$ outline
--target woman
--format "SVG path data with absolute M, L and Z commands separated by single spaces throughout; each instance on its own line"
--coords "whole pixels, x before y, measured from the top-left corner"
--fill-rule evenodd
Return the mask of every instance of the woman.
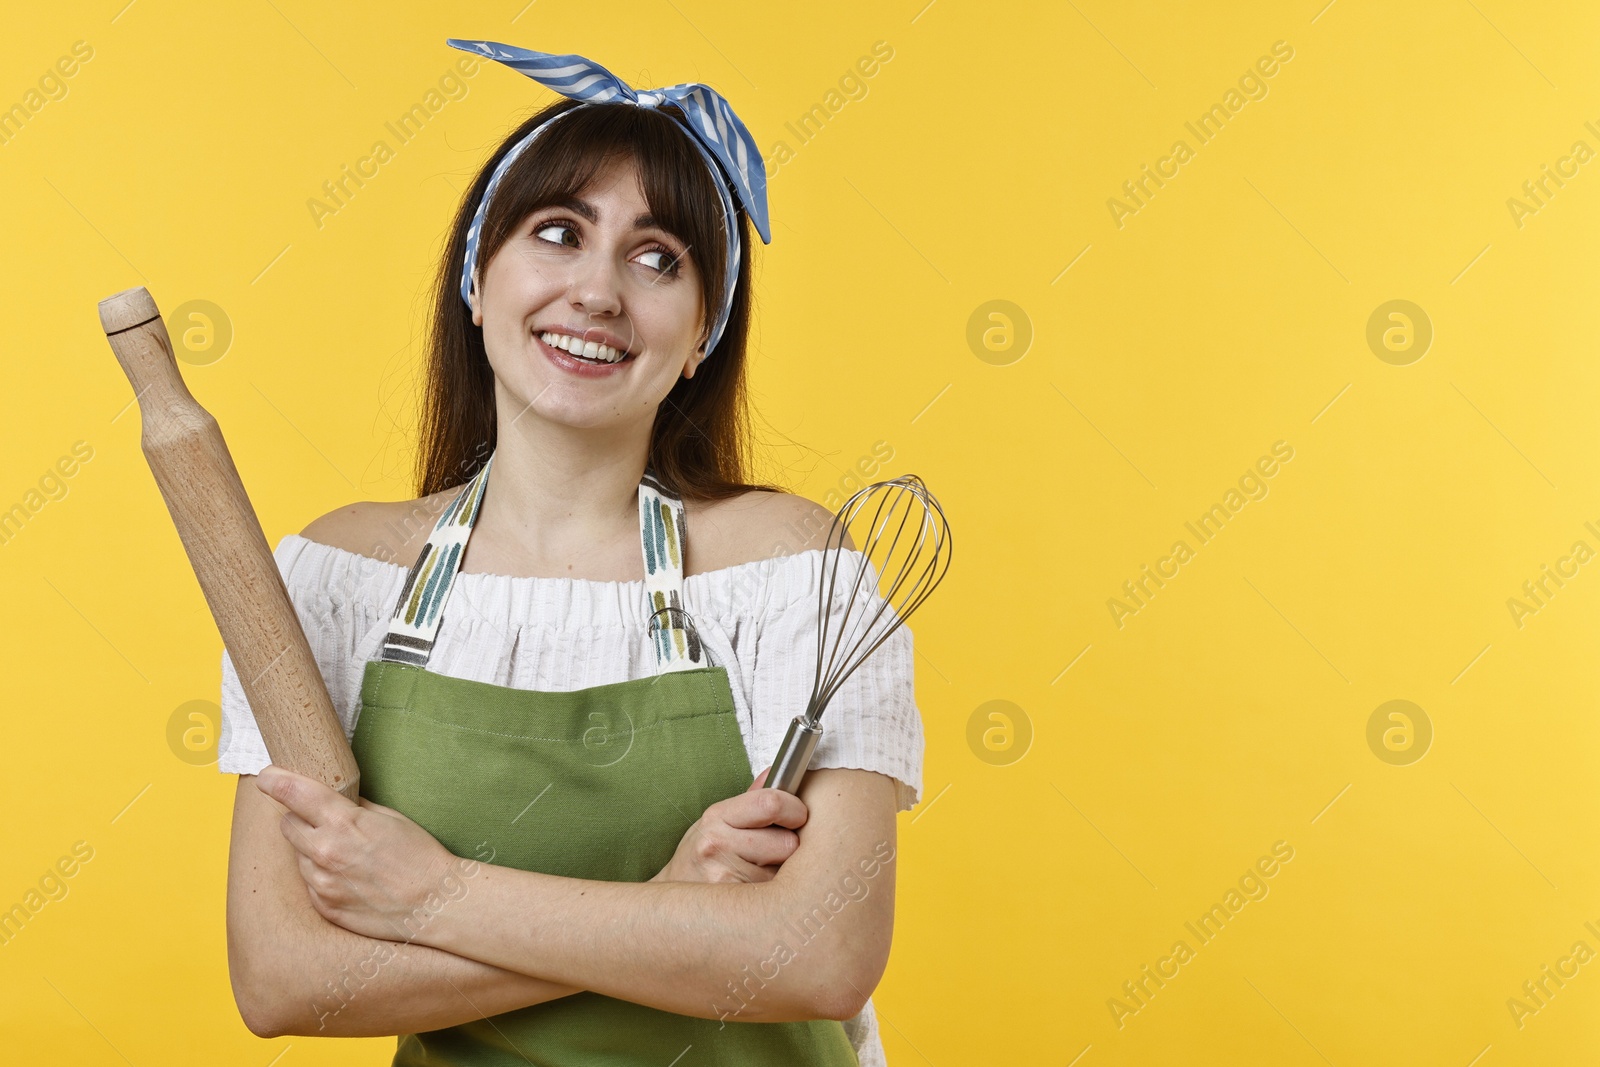
M 914 805 L 920 786 L 922 730 L 912 698 L 911 634 L 903 628 L 851 678 L 829 706 L 826 732 L 798 797 L 762 786 L 766 766 L 810 689 L 827 512 L 812 501 L 743 481 L 743 372 L 750 303 L 750 207 L 765 231 L 764 176 L 752 142 L 714 156 L 689 118 L 732 114 L 704 85 L 634 94 L 586 59 L 453 40 L 534 76 L 567 95 L 516 130 L 485 165 L 460 206 L 437 286 L 416 501 L 350 505 L 282 540 L 276 555 L 363 771 L 359 805 L 314 781 L 271 765 L 226 653 L 220 771 L 239 774 L 229 875 L 229 958 L 235 997 L 253 1033 L 337 1036 L 401 1034 L 395 1064 L 882 1064 L 870 993 L 886 967 L 893 917 L 895 814 Z

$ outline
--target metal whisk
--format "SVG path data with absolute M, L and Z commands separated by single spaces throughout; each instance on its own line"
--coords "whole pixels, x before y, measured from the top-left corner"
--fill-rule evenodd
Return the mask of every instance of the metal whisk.
M 851 496 L 834 517 L 824 546 L 822 573 L 818 595 L 817 661 L 813 689 L 804 713 L 792 721 L 764 785 L 796 794 L 822 735 L 821 713 L 843 683 L 926 599 L 943 578 L 951 560 L 952 537 L 941 506 L 917 475 L 907 475 L 868 485 Z M 849 526 L 870 509 L 872 520 L 864 538 L 857 540 L 860 560 L 855 562 L 842 545 Z M 829 609 L 840 584 L 841 563 L 849 559 L 844 608 L 836 617 Z

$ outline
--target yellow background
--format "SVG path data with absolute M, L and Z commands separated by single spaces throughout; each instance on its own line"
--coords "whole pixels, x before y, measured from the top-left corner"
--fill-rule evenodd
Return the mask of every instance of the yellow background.
M 875 999 L 891 1063 L 1542 1065 L 1592 1063 L 1600 1049 L 1600 963 L 1592 960 L 1520 1028 L 1506 1004 L 1581 941 L 1600 952 L 1596 780 L 1600 563 L 1589 562 L 1519 628 L 1506 603 L 1600 524 L 1594 295 L 1600 162 L 1589 162 L 1519 228 L 1506 202 L 1600 124 L 1600 7 L 1483 0 L 1188 5 L 835 3 L 762 9 L 733 3 L 410 5 L 109 2 L 11 6 L 0 45 L 0 106 L 19 100 L 80 39 L 95 53 L 0 152 L 7 388 L 0 392 L 0 508 L 17 504 L 79 439 L 95 454 L 0 550 L 6 667 L 0 907 L 10 907 L 79 839 L 95 854 L 0 955 L 0 1021 L 6 1061 L 96 1064 L 386 1064 L 394 1041 L 257 1040 L 240 1023 L 226 980 L 224 881 L 233 778 L 179 759 L 166 727 L 180 704 L 217 698 L 221 643 L 141 454 L 131 392 L 98 328 L 96 300 L 144 283 L 164 309 L 211 300 L 235 330 L 226 356 L 184 374 L 222 426 L 271 543 L 342 502 L 407 497 L 423 296 L 453 205 L 494 142 L 551 93 L 491 63 L 320 230 L 305 203 L 456 62 L 448 35 L 588 54 L 640 88 L 703 79 L 726 93 L 761 145 L 795 149 L 771 180 L 774 243 L 759 252 L 753 383 L 767 473 L 820 500 L 881 440 L 893 448 L 885 474 L 921 473 L 944 501 L 959 542 L 949 582 L 916 620 L 918 701 L 927 729 L 924 802 L 902 818 L 895 951 Z M 1435 335 L 1423 359 L 1392 366 L 1366 345 L 1368 316 L 1394 298 L 1421 306 Z M 1423 759 L 1395 766 L 1367 746 L 1368 718 L 1394 698 L 1420 706 L 1434 734 Z M 1295 454 L 1208 545 L 1184 531 L 1281 439 Z M 1295 852 L 1212 943 L 1185 930 L 1280 840 Z M 1208 145 L 1184 130 L 1280 40 L 1294 53 Z M 881 40 L 894 55 L 807 145 L 785 131 Z M 1196 155 L 1119 229 L 1106 202 L 1182 137 Z M 966 340 L 972 314 L 992 299 L 1020 307 L 1033 342 L 981 358 Z M 1182 537 L 1196 554 L 1120 628 L 1106 603 Z M 1195 956 L 1119 1028 L 1107 1003 L 1182 938 Z M 971 742 L 973 714 L 994 699 L 1022 709 Z

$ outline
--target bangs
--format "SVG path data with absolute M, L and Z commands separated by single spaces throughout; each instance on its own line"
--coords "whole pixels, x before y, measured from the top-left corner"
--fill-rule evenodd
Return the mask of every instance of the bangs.
M 478 255 L 480 271 L 529 214 L 578 196 L 611 161 L 631 158 L 638 170 L 642 195 L 658 227 L 684 243 L 701 277 L 708 330 L 721 303 L 726 256 L 722 201 L 707 163 L 689 140 L 692 135 L 670 113 L 627 103 L 590 104 L 570 115 L 565 107 L 506 171 L 488 208 Z

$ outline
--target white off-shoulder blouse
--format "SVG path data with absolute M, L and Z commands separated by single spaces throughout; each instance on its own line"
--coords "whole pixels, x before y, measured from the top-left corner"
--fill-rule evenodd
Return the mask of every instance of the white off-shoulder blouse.
M 614 582 L 461 572 L 456 580 L 427 669 L 449 676 L 529 690 L 566 691 L 649 677 L 657 672 L 642 581 Z M 754 772 L 769 766 L 792 719 L 804 711 L 815 677 L 819 585 L 826 556 L 820 549 L 685 576 L 683 602 L 714 665 L 727 667 L 739 726 Z M 279 542 L 274 556 L 348 739 L 353 739 L 365 662 L 377 658 L 408 568 L 289 534 Z M 894 778 L 897 811 L 911 810 L 921 797 L 924 739 L 921 718 L 914 699 L 912 633 L 903 625 L 848 678 L 829 702 L 811 768 L 865 768 Z M 254 775 L 271 761 L 227 651 L 223 652 L 218 771 Z M 870 999 L 862 1013 L 845 1024 L 863 1067 L 885 1063 Z M 830 601 L 830 611 L 842 611 L 843 593 Z

